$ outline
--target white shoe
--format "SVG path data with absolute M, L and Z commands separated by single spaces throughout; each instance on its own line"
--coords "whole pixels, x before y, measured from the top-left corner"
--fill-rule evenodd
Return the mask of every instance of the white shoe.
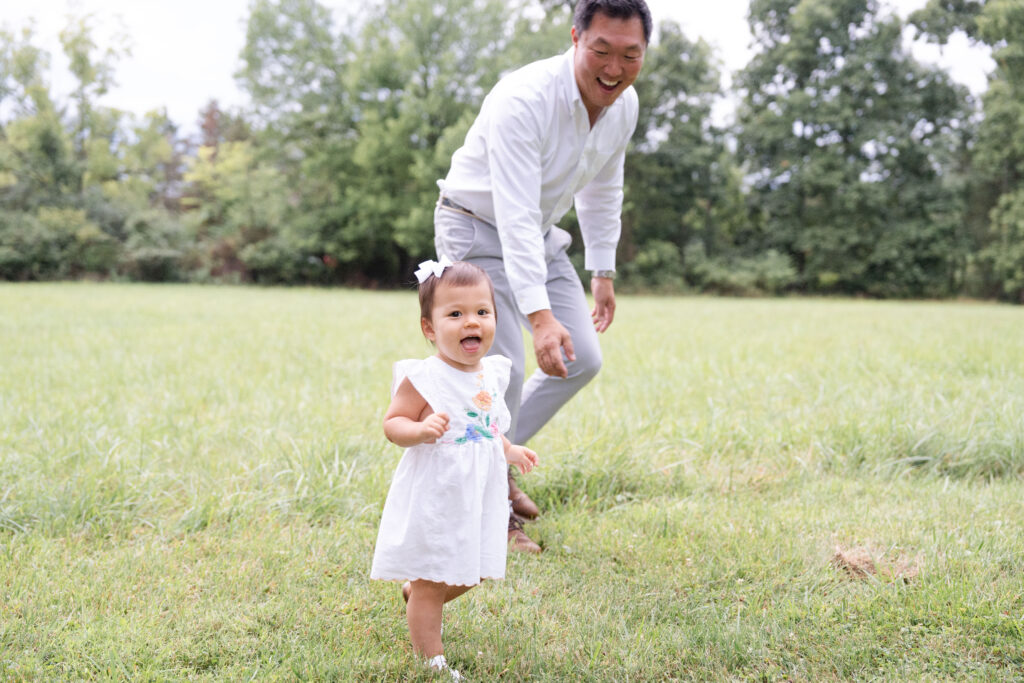
M 444 655 L 437 655 L 427 661 L 428 667 L 435 671 L 442 672 L 447 672 L 453 681 L 464 681 L 465 679 L 460 672 L 454 669 L 449 666 Z

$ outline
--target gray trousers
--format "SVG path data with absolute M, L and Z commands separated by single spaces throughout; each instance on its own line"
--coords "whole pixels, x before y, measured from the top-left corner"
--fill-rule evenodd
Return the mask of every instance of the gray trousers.
M 525 383 L 525 351 L 522 329 L 530 330 L 527 318 L 519 310 L 507 279 L 496 227 L 479 218 L 438 206 L 435 211 L 435 245 L 438 255 L 444 255 L 453 260 L 464 260 L 479 266 L 489 274 L 494 286 L 497 319 L 495 341 L 489 353 L 507 356 L 512 362 L 511 379 L 504 399 L 512 415 L 512 425 L 507 435 L 513 443 L 524 444 L 540 430 L 563 405 L 598 373 L 602 361 L 600 347 L 582 284 L 566 253 L 572 237 L 565 231 L 553 226 L 545 237 L 545 256 L 547 263 L 546 287 L 554 316 L 569 331 L 577 360 L 566 363 L 568 378 L 552 377 L 537 369 Z

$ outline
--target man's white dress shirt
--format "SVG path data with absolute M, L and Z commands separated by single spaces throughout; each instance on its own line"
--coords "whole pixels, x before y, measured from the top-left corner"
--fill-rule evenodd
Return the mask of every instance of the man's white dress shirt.
M 497 228 L 509 283 L 523 315 L 551 307 L 545 286 L 547 271 L 543 236 L 570 210 L 574 201 L 585 248 L 585 266 L 588 270 L 615 269 L 615 250 L 620 236 L 623 193 L 623 167 L 626 148 L 638 120 L 638 98 L 632 85 L 602 112 L 592 129 L 575 80 L 572 47 L 565 54 L 529 64 L 502 78 L 485 99 L 480 112 L 461 147 L 454 155 L 448 176 L 437 183 L 443 194 Z

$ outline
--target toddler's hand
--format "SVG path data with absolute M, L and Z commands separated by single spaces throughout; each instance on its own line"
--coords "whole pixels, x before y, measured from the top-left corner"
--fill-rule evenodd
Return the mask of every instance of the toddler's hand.
M 506 461 L 510 464 L 516 465 L 524 474 L 529 472 L 538 464 L 538 457 L 536 453 L 530 449 L 523 446 L 513 445 L 506 455 Z
M 421 422 L 421 433 L 422 443 L 432 444 L 447 431 L 449 423 L 449 417 L 445 412 L 431 414 Z

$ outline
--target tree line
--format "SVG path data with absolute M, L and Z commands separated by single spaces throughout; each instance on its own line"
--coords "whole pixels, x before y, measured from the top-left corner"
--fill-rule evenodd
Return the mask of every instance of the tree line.
M 572 3 L 562 0 L 382 0 L 341 22 L 316 0 L 252 0 L 237 79 L 251 104 L 226 112 L 212 100 L 199 114 L 199 134 L 186 137 L 164 111 L 137 117 L 98 103 L 113 84 L 123 48 L 96 44 L 93 17 L 74 18 L 59 36 L 76 86 L 64 102 L 56 99 L 46 79 L 50 56 L 36 45 L 31 28 L 0 31 L 0 280 L 37 280 L 88 277 L 159 281 L 209 281 L 385 287 L 407 285 L 417 262 L 433 255 L 432 216 L 437 186 L 489 88 L 510 68 L 567 50 Z M 740 98 L 734 120 L 716 124 L 711 109 L 723 95 L 717 58 L 706 42 L 688 37 L 671 21 L 660 22 L 637 84 L 642 113 L 627 160 L 626 193 L 619 258 L 622 287 L 648 291 L 701 291 L 737 294 L 792 292 L 897 297 L 970 296 L 1024 302 L 1024 4 L 1017 0 L 932 0 L 905 22 L 871 0 L 752 0 L 748 9 L 756 55 L 732 78 Z M 974 98 L 942 69 L 916 60 L 902 42 L 905 26 L 941 45 L 957 32 L 991 47 L 996 66 L 983 97 Z M 563 227 L 578 233 L 571 213 Z

